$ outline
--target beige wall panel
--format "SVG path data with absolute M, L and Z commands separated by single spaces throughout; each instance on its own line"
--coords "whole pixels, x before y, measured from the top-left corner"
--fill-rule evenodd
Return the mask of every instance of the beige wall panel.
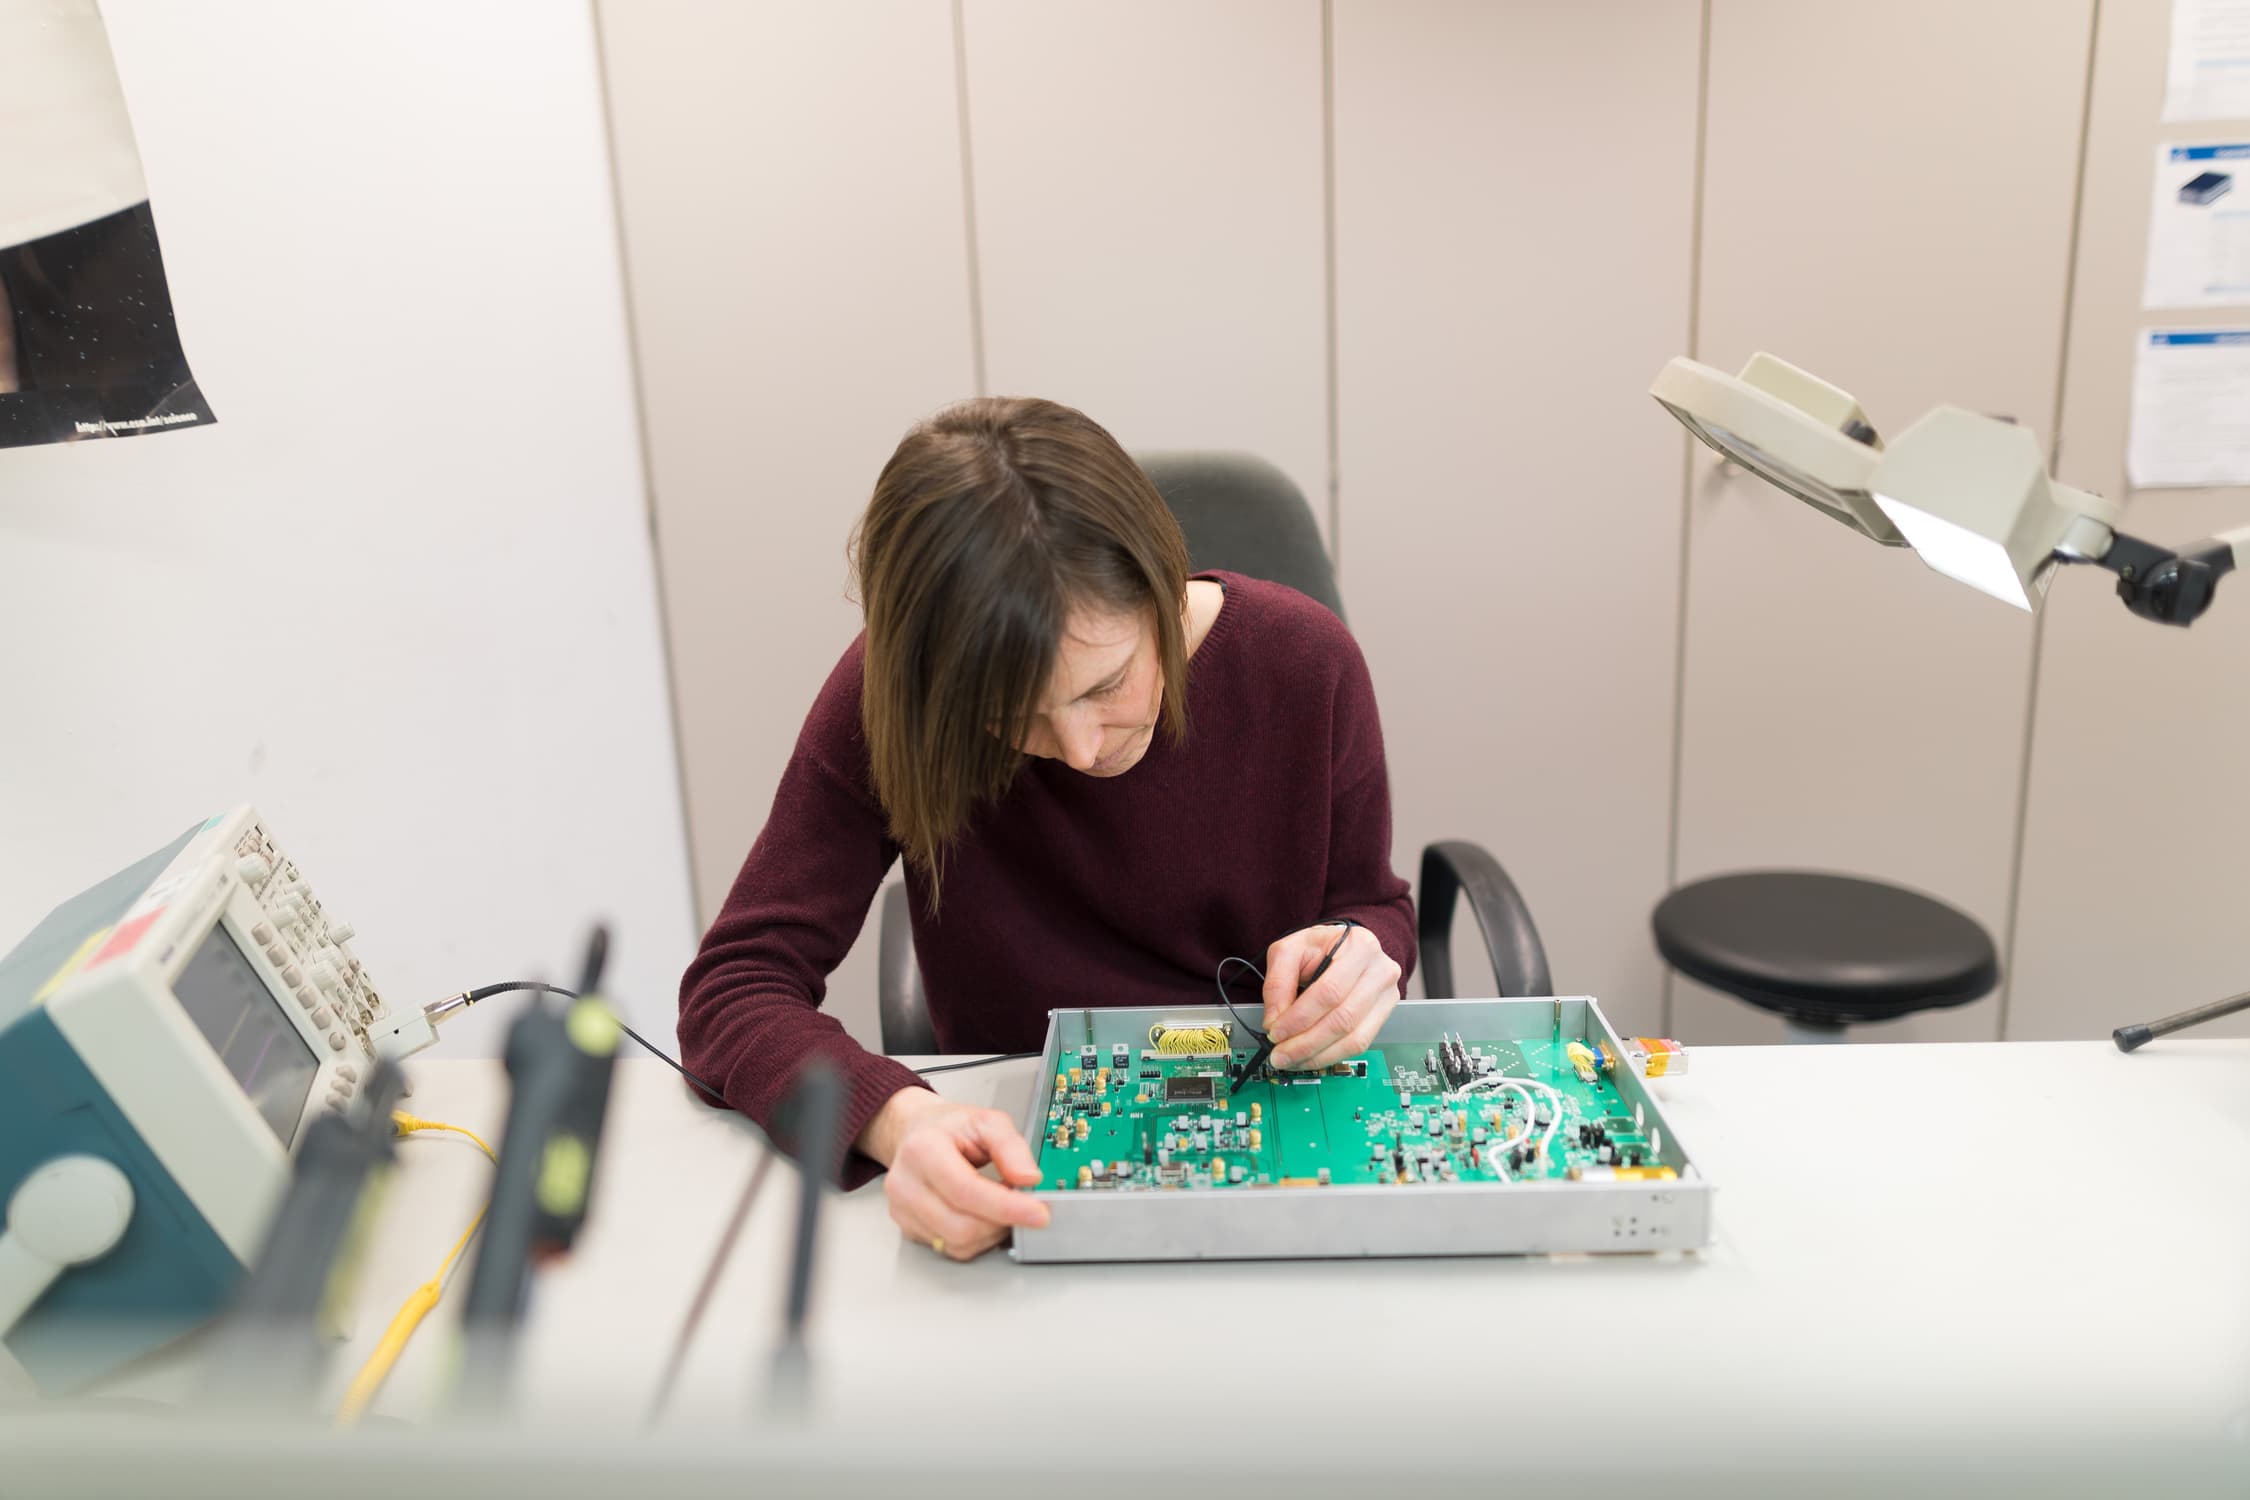
M 2080 568 L 2059 576 L 2047 604 L 2018 916 L 2017 971 L 2006 1028 L 2010 1038 L 2088 1037 L 2250 988 L 2250 882 L 2242 871 L 2250 839 L 2250 693 L 2250 588 L 2240 576 L 2224 581 L 2210 615 L 2186 633 L 2134 619 L 2114 597 L 2109 574 Z M 2244 322 L 2243 311 L 2144 314 L 2139 308 L 2154 145 L 2161 140 L 2241 138 L 2245 125 L 2159 125 L 2169 8 L 2112 4 L 2101 9 L 2059 472 L 2068 483 L 2125 498 L 2125 529 L 2173 545 L 2250 521 L 2250 488 L 2127 492 L 2124 466 L 2135 336 L 2140 327 Z M 2201 1029 L 2196 1035 L 2250 1035 L 2250 1015 Z
M 2091 13 L 2085 0 L 1714 0 L 1698 357 L 1729 369 L 1764 348 L 1854 391 L 1879 430 L 1892 435 L 1940 401 L 2015 417 L 2044 434 L 2053 420 Z M 1679 850 L 1681 879 L 1744 867 L 1820 867 L 1890 880 L 1952 901 L 2005 941 L 2030 682 L 2032 620 L 1927 570 L 1908 550 L 1883 549 L 1700 451 L 1691 463 Z M 1679 986 L 1672 1023 L 1677 1035 L 1699 1041 L 1763 1040 L 1770 1029 L 1739 1005 Z M 1991 999 L 1854 1033 L 1870 1040 L 1991 1039 L 1998 1034 L 2000 1001 Z
M 987 388 L 996 394 L 1043 395 L 1081 407 L 1131 448 L 1227 447 L 1258 452 L 1292 475 L 1328 527 L 1321 98 L 1321 18 L 1317 0 L 1172 0 L 1058 4 L 1048 0 L 969 0 L 964 27 Z
M 700 906 L 710 918 L 764 820 L 806 707 L 859 621 L 847 596 L 846 538 L 882 463 L 911 421 L 974 388 L 953 30 L 948 7 L 925 0 L 859 5 L 606 0 L 599 6 Z M 875 1036 L 873 928 L 833 982 L 833 1008 L 865 1042 Z
M 1521 886 L 1543 931 L 1558 989 L 1596 993 L 1624 1025 L 1654 1026 L 1661 980 L 1647 921 L 1666 884 L 1683 441 L 1642 394 L 1652 374 L 1688 337 L 1700 7 L 1687 0 L 1596 7 L 1556 4 L 1339 4 L 1334 18 L 1339 422 L 1345 596 L 1382 700 L 1397 824 L 1397 869 L 1412 879 L 1426 841 L 1465 836 L 1489 846 Z M 1463 984 L 1490 984 L 1465 909 L 1455 945 Z

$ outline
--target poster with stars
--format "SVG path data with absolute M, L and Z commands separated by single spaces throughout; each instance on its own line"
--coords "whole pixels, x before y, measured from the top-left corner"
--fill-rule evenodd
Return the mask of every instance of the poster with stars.
M 11 0 L 0 8 L 0 57 L 8 60 L 9 84 L 0 94 L 0 138 L 9 142 L 7 171 L 0 173 L 0 447 L 119 437 L 208 425 L 215 419 L 183 352 L 146 183 L 108 39 L 94 0 Z

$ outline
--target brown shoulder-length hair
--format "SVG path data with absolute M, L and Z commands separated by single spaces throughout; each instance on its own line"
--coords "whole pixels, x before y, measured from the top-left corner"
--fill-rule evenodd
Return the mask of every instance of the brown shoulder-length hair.
M 1053 672 L 1068 618 L 1075 609 L 1152 613 L 1163 673 L 1162 727 L 1175 743 L 1184 733 L 1186 546 L 1177 522 L 1150 479 L 1105 430 L 1076 409 L 1036 398 L 984 398 L 952 405 L 909 431 L 883 470 L 851 544 L 866 625 L 862 719 L 876 789 L 895 839 L 911 862 L 930 877 L 934 902 L 945 851 L 978 806 L 1006 792 L 1024 757 L 1018 749 Z

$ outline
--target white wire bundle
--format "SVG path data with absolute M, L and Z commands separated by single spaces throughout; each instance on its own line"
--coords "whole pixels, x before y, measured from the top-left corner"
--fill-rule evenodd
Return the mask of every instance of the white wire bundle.
M 1526 1142 L 1534 1125 L 1537 1105 L 1543 1101 L 1550 1107 L 1551 1117 L 1534 1150 L 1535 1156 L 1543 1160 L 1562 1119 L 1565 1097 L 1550 1085 L 1538 1080 L 1493 1073 L 1475 1078 L 1448 1097 L 1468 1097 L 1495 1092 L 1520 1092 L 1524 1103 L 1523 1125 L 1518 1133 L 1487 1148 L 1490 1158 L 1497 1162 L 1509 1150 Z

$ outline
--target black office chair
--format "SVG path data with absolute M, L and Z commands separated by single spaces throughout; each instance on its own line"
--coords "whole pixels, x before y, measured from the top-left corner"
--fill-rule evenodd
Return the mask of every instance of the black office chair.
M 1246 453 L 1187 452 L 1140 454 L 1139 460 L 1182 525 L 1194 570 L 1222 569 L 1290 586 L 1345 618 L 1333 569 L 1308 504 L 1297 486 L 1276 467 Z M 1449 940 L 1457 898 L 1466 898 L 1485 943 L 1500 996 L 1542 996 L 1554 992 L 1544 949 L 1527 905 L 1499 862 L 1481 846 L 1467 841 L 1443 841 L 1427 846 L 1421 859 L 1418 935 L 1424 990 L 1431 999 L 1455 997 Z M 879 936 L 879 1007 L 884 1052 L 895 1055 L 928 1055 L 938 1050 L 913 949 L 908 895 L 904 883 L 894 881 L 883 889 Z
M 1676 971 L 1781 1017 L 1790 1042 L 1843 1042 L 1846 1027 L 1969 1003 L 1992 991 L 2000 979 L 1997 953 L 1991 938 L 1973 918 L 1933 898 L 1897 886 L 1850 876 L 1800 871 L 1753 871 L 1700 879 L 1671 892 L 1656 908 L 1652 920 L 1658 951 Z

